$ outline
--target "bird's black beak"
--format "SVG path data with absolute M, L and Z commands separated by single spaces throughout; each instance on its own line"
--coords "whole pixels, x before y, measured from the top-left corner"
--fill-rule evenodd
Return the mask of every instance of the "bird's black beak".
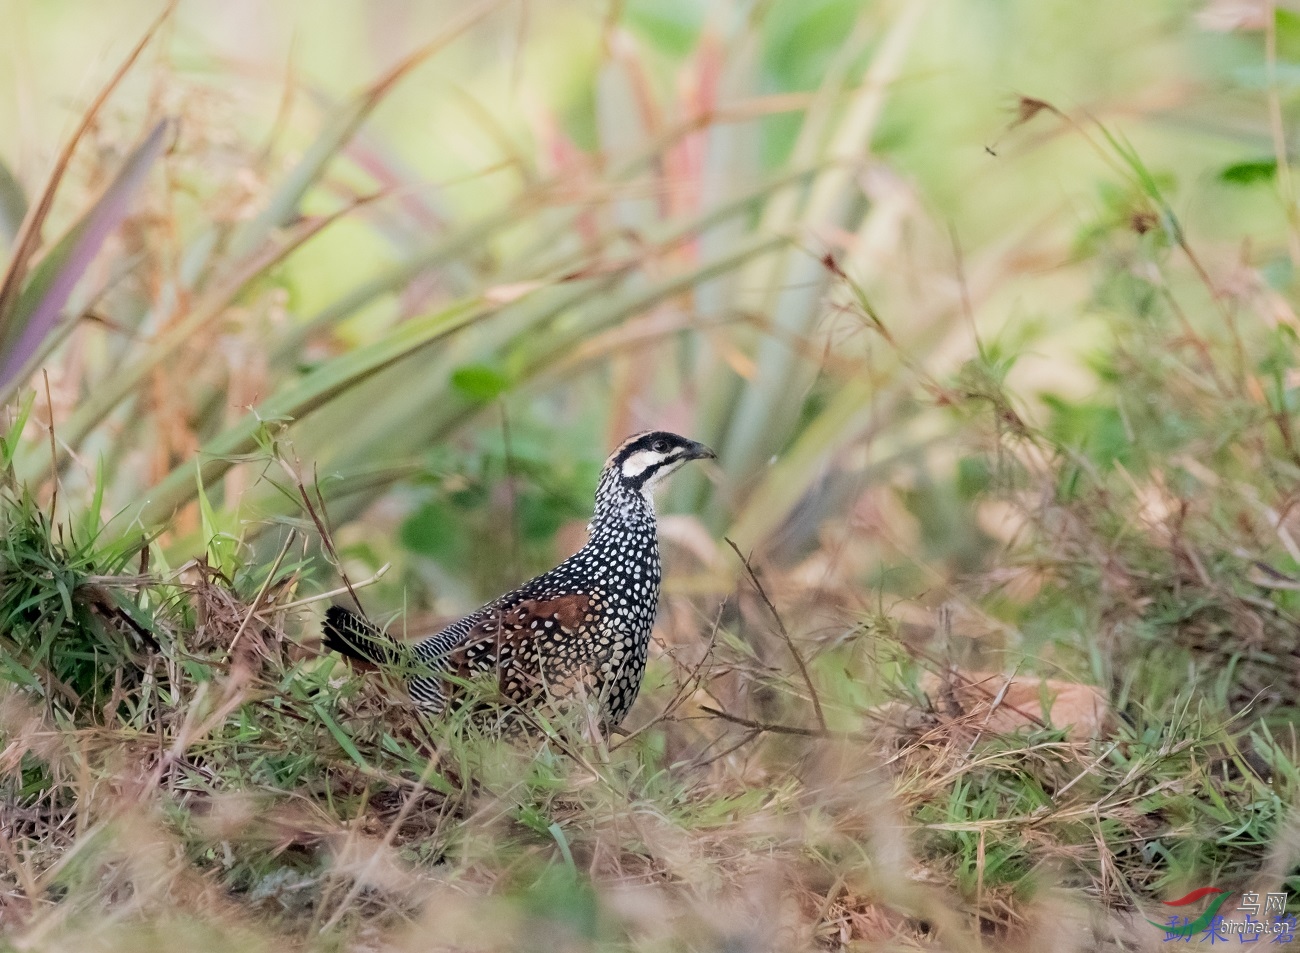
M 717 455 L 712 449 L 700 443 L 695 442 L 691 442 L 687 450 L 686 459 L 716 459 Z

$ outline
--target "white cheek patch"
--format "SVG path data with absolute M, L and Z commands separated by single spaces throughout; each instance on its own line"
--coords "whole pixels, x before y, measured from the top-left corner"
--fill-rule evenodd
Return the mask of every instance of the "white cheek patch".
M 631 480 L 638 477 L 661 459 L 662 455 L 643 450 L 632 454 L 622 463 L 622 474 L 625 479 Z

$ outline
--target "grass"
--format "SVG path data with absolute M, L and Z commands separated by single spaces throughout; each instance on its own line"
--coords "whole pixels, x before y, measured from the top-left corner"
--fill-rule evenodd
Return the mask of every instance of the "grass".
M 950 148 L 955 63 L 1018 55 L 991 36 L 953 51 L 927 5 L 773 4 L 736 19 L 682 5 L 632 3 L 601 25 L 566 8 L 539 25 L 493 3 L 456 12 L 346 96 L 295 75 L 277 86 L 265 127 L 246 122 L 238 99 L 177 66 L 166 45 L 196 21 L 169 11 L 88 100 L 42 177 L 0 169 L 0 238 L 8 255 L 0 306 L 0 386 L 10 395 L 0 456 L 0 937 L 16 949 L 1133 950 L 1159 946 L 1170 900 L 1201 886 L 1300 895 L 1300 646 L 1293 222 L 1283 156 L 1296 20 L 1279 10 L 1269 33 L 1194 34 L 1185 11 L 1142 23 L 1151 70 L 1187 79 L 1172 107 L 1117 93 L 1083 110 L 1026 96 Z M 669 424 L 719 449 L 718 467 L 679 479 L 663 509 L 667 583 L 644 689 L 622 735 L 594 739 L 583 712 L 542 712 L 531 732 L 504 738 L 480 721 L 419 719 L 391 680 L 360 677 L 316 648 L 326 600 L 351 597 L 414 633 L 544 568 L 579 537 L 605 444 L 646 423 Z M 542 119 L 499 92 L 481 51 L 514 43 L 520 76 L 548 63 Z M 435 169 L 412 167 L 391 116 L 448 118 Z M 1139 25 L 1107 8 L 1077 27 L 1078 64 Z M 1178 58 L 1192 56 L 1232 90 L 1235 125 L 1219 122 L 1216 87 Z M 435 68 L 460 72 L 463 89 L 405 92 Z M 1072 44 L 1043 85 L 1078 81 Z M 1125 59 L 1114 72 L 1142 93 L 1146 68 Z M 1041 7 L 1006 7 L 1051 32 Z M 990 26 L 958 17 L 965 38 Z

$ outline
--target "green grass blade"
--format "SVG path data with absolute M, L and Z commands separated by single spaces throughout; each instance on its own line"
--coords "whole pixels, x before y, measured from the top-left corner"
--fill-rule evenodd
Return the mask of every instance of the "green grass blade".
M 196 461 L 196 495 L 199 506 L 201 521 L 201 528 L 205 541 L 208 564 L 217 569 L 228 579 L 233 579 L 237 566 L 238 540 L 223 529 L 204 489 L 202 472 Z
M 35 401 L 36 394 L 33 390 L 26 395 L 14 416 L 14 420 L 4 436 L 0 452 L 4 455 L 0 465 L 8 472 L 12 470 L 14 459 L 22 433 L 28 420 Z
M 21 224 L 28 212 L 28 202 L 22 186 L 7 165 L 0 159 L 0 235 L 8 245 L 16 240 Z
M 364 758 L 353 741 L 325 709 L 322 705 L 313 705 L 312 709 L 350 759 L 364 769 L 371 769 L 369 762 Z
M 792 395 L 804 392 L 814 372 L 790 344 L 808 337 L 821 313 L 821 302 L 829 277 L 815 250 L 800 250 L 785 255 L 784 263 L 762 263 L 768 270 L 770 313 L 773 329 L 758 344 L 755 376 L 741 391 L 727 419 L 725 436 L 702 433 L 701 437 L 719 449 L 724 468 L 733 481 L 742 483 L 788 440 L 800 409 Z M 856 226 L 848 218 L 860 192 L 855 178 L 863 156 L 869 153 L 889 87 L 897 76 L 929 4 L 918 2 L 902 6 L 878 48 L 862 85 L 854 92 L 834 133 L 828 149 L 829 167 L 819 176 L 797 221 L 802 232 Z

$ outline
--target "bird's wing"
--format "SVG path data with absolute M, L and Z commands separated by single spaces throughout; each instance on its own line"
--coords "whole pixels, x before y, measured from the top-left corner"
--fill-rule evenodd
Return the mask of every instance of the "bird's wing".
M 501 689 L 508 691 L 522 678 L 521 668 L 532 668 L 526 646 L 527 641 L 548 637 L 570 638 L 593 619 L 592 609 L 598 596 L 581 593 L 558 594 L 541 598 L 517 592 L 509 594 L 469 615 L 440 632 L 416 644 L 413 652 L 422 664 L 457 679 L 469 679 L 475 674 L 496 669 Z M 436 675 L 413 678 L 408 685 L 418 705 L 440 711 L 446 700 L 444 679 Z M 522 684 L 516 684 L 516 689 L 525 689 Z
M 572 637 L 593 620 L 593 593 L 566 593 L 541 597 L 512 594 L 481 609 L 418 646 L 417 650 L 423 659 L 441 657 L 448 673 L 465 676 L 494 666 L 500 656 L 515 655 L 527 641 Z
M 463 640 L 449 653 L 446 660 L 448 672 L 465 679 L 476 673 L 495 670 L 500 689 L 509 698 L 543 690 L 556 694 L 566 694 L 578 689 L 577 681 L 585 682 L 587 674 L 562 664 L 554 665 L 567 655 L 546 642 L 574 639 L 595 620 L 593 609 L 600 596 L 593 593 L 568 593 L 541 597 L 527 597 L 489 607 L 476 619 Z

